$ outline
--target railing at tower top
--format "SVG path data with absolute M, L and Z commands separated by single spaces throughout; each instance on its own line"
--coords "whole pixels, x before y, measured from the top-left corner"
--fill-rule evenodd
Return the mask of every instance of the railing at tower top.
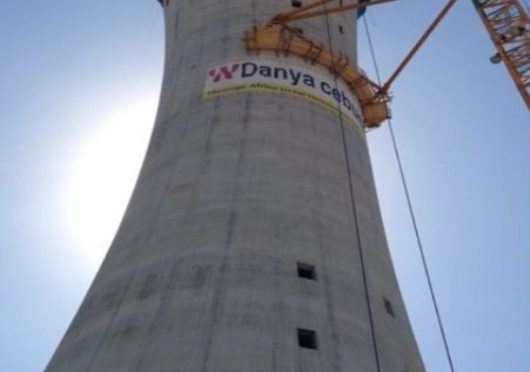
M 307 5 L 301 5 L 291 10 L 280 13 L 274 16 L 270 21 L 270 23 L 278 23 L 285 24 L 293 21 L 337 13 L 351 10 L 364 9 L 368 6 L 372 6 L 397 1 L 395 0 L 361 0 L 356 3 L 338 6 L 331 8 L 326 8 L 318 10 L 312 10 L 318 7 L 334 1 L 336 0 L 319 0 L 308 3 Z
M 365 122 L 368 127 L 376 127 L 390 116 L 390 111 L 388 105 L 390 99 L 387 94 L 380 94 L 381 90 L 378 84 L 366 77 L 363 72 L 352 65 L 344 54 L 334 52 L 324 47 L 322 43 L 313 41 L 306 37 L 297 29 L 281 24 L 267 24 L 269 25 L 255 27 L 245 33 L 244 39 L 248 50 L 256 51 L 265 50 L 281 53 L 290 53 L 327 67 L 334 73 L 342 78 L 360 102 Z

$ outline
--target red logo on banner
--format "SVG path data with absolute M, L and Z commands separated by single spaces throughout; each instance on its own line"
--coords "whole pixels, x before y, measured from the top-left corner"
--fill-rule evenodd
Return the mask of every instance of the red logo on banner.
M 232 79 L 235 72 L 239 69 L 240 65 L 238 64 L 233 64 L 229 66 L 221 66 L 218 71 L 218 69 L 217 68 L 213 68 L 209 70 L 209 75 L 212 79 L 213 82 L 218 82 L 222 80 L 230 80 Z

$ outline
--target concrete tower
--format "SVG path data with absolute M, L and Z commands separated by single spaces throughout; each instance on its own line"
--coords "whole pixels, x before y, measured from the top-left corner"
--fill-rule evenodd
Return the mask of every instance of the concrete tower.
M 242 39 L 247 30 L 291 5 L 289 0 L 163 0 L 166 36 L 165 70 L 158 114 L 148 151 L 133 194 L 114 241 L 79 310 L 49 364 L 46 371 L 130 372 L 134 371 L 187 372 L 424 372 L 423 366 L 400 293 L 388 249 L 378 205 L 364 130 L 356 100 L 344 91 L 345 84 L 323 67 L 287 53 L 249 54 Z M 351 12 L 300 22 L 305 34 L 322 40 L 326 47 L 342 51 L 355 62 L 355 17 Z M 335 107 L 326 100 L 326 94 L 337 103 Z

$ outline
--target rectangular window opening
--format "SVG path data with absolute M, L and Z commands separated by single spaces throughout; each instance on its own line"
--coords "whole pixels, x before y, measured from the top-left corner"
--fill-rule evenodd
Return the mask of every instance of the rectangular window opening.
M 317 337 L 316 332 L 311 330 L 298 328 L 297 331 L 298 338 L 298 342 L 299 346 L 303 348 L 312 349 L 316 350 L 318 345 L 317 344 Z
M 298 276 L 305 279 L 312 280 L 317 280 L 315 267 L 316 266 L 305 263 L 299 262 L 297 264 L 297 268 Z

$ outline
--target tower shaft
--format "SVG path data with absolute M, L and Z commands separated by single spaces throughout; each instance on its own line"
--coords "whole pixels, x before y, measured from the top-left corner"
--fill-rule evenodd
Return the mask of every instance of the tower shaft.
M 166 35 L 166 61 L 159 109 L 147 154 L 134 191 L 114 241 L 79 310 L 49 364 L 46 371 L 71 371 L 288 372 L 293 371 L 424 372 L 423 366 L 399 290 L 382 225 L 363 126 L 358 117 L 358 103 L 346 90 L 344 84 L 326 69 L 293 55 L 266 53 L 249 55 L 242 40 L 244 31 L 276 14 L 286 3 L 279 0 L 163 0 Z M 323 40 L 326 48 L 342 51 L 350 61 L 355 61 L 355 17 L 348 13 L 302 22 L 306 34 Z

